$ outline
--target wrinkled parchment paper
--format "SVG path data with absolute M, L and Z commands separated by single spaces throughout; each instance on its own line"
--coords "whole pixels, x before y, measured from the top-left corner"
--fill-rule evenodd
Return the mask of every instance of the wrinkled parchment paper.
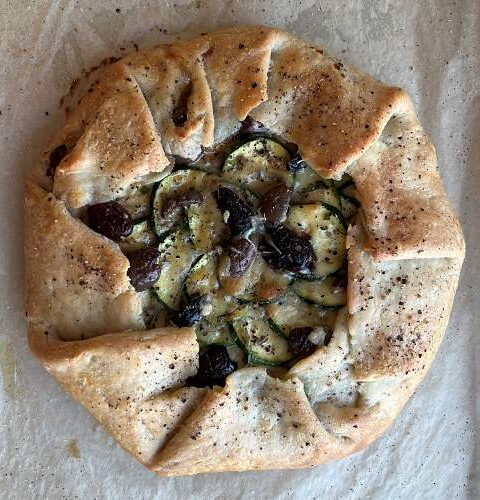
M 300 0 L 234 1 L 196 0 L 139 1 L 59 0 L 0 0 L 0 215 L 0 278 L 0 497 L 4 499 L 107 499 L 275 499 L 370 498 L 381 499 L 480 498 L 480 448 L 476 431 L 480 418 L 480 338 L 478 334 L 480 262 L 480 69 L 479 65 L 480 7 L 479 0 L 327 1 Z M 137 45 L 144 47 L 224 26 L 261 23 L 281 27 L 329 49 L 336 56 L 387 82 L 404 87 L 413 95 L 421 120 L 437 148 L 440 167 L 449 195 L 463 222 L 468 251 L 450 325 L 434 366 L 389 432 L 367 450 L 343 461 L 304 471 L 254 472 L 165 479 L 148 472 L 106 435 L 84 409 L 68 397 L 27 351 L 24 319 L 22 237 L 23 215 L 22 172 L 36 160 L 58 126 L 61 112 L 57 104 L 74 78 L 107 56 L 126 54 Z

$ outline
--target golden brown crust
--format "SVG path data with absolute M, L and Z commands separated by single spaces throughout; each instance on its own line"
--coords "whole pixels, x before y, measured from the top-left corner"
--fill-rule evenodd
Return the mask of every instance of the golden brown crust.
M 218 471 L 235 471 L 271 468 L 299 468 L 326 461 L 351 452 L 352 444 L 341 437 L 329 434 L 315 416 L 303 390 L 302 382 L 294 378 L 284 381 L 268 376 L 264 368 L 246 368 L 230 375 L 224 388 L 209 392 L 201 404 L 179 429 L 153 462 L 152 469 L 162 475 L 182 475 Z
M 164 328 L 147 331 L 137 331 L 111 334 L 82 341 L 65 342 L 56 339 L 54 334 L 40 325 L 31 324 L 29 330 L 29 344 L 35 354 L 61 385 L 91 413 L 121 445 L 143 463 L 147 464 L 164 444 L 168 436 L 203 396 L 205 389 L 183 388 L 186 378 L 195 374 L 198 367 L 198 346 L 193 329 Z
M 354 180 L 359 199 L 361 203 L 367 235 L 365 247 L 377 260 L 408 259 L 444 257 L 451 257 L 463 261 L 465 245 L 460 224 L 448 201 L 439 173 L 434 149 L 417 120 L 413 106 L 408 96 L 404 94 L 393 115 L 377 141 L 348 170 Z
M 33 169 L 26 190 L 27 311 L 30 324 L 30 348 L 73 397 L 82 402 L 126 450 L 161 475 L 173 475 L 228 470 L 304 467 L 339 458 L 366 447 L 391 424 L 431 363 L 446 326 L 464 254 L 464 240 L 457 218 L 450 207 L 437 169 L 435 153 L 417 119 L 411 101 L 402 90 L 386 86 L 330 57 L 323 51 L 272 28 L 250 27 L 221 30 L 195 39 L 136 53 L 105 68 L 76 108 L 46 154 L 44 162 Z M 354 179 L 361 203 L 361 215 L 349 230 L 348 310 L 341 311 L 331 342 L 291 368 L 284 380 L 268 376 L 264 369 L 248 368 L 232 373 L 223 389 L 199 389 L 181 386 L 196 371 L 199 350 L 192 329 L 144 330 L 140 300 L 127 279 L 128 262 L 115 244 L 93 232 L 66 210 L 120 197 L 132 182 L 153 183 L 170 163 L 169 154 L 193 159 L 206 147 L 214 146 L 239 130 L 239 121 L 250 115 L 277 134 L 297 144 L 302 157 L 323 176 L 337 178 L 347 171 Z M 50 151 L 64 143 L 68 153 L 57 167 L 53 181 L 47 174 Z
M 70 215 L 63 204 L 54 195 L 27 181 L 25 193 L 26 293 L 27 318 L 34 322 L 42 321 L 48 324 L 64 339 L 76 339 L 90 337 L 111 332 L 144 327 L 141 311 L 141 300 L 131 287 L 127 274 L 129 263 L 116 244 L 88 228 L 84 223 Z
M 363 249 L 364 241 L 361 227 L 353 227 L 350 232 L 348 292 L 349 325 L 352 362 L 357 380 L 364 380 L 395 377 L 419 372 L 424 373 L 429 366 L 437 350 L 447 325 L 460 271 L 462 260 L 447 258 L 414 259 L 377 262 Z
M 169 162 L 164 152 L 149 109 L 139 86 L 125 65 L 120 62 L 111 65 L 97 81 L 93 83 L 87 94 L 69 115 L 66 123 L 50 150 L 60 145 L 66 145 L 68 153 L 56 168 L 54 174 L 53 191 L 57 197 L 65 201 L 68 207 L 77 208 L 86 204 L 100 202 L 121 196 L 131 183 L 141 181 L 147 183 L 156 181 Z

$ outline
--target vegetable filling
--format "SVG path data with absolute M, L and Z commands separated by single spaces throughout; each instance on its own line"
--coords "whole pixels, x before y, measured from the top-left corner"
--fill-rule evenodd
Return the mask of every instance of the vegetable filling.
M 86 213 L 87 221 L 92 229 L 117 242 L 131 263 L 128 275 L 132 285 L 143 299 L 146 328 L 169 326 L 194 326 L 200 346 L 199 373 L 188 382 L 197 386 L 221 385 L 231 372 L 246 365 L 264 365 L 280 373 L 329 342 L 338 309 L 346 305 L 346 229 L 359 207 L 353 182 L 346 174 L 339 182 L 321 178 L 292 147 L 249 118 L 237 137 L 192 163 L 174 169 L 154 186 L 133 186 L 130 194 L 123 199 L 89 206 Z

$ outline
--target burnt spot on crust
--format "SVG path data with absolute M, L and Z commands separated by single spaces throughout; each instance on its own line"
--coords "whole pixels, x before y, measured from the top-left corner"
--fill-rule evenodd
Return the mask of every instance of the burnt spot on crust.
M 53 178 L 56 170 L 58 166 L 64 158 L 68 153 L 68 149 L 65 144 L 61 144 L 52 151 L 49 156 L 49 163 L 46 171 L 46 175 Z
M 176 127 L 183 127 L 186 122 L 188 118 L 188 100 L 191 94 L 193 85 L 190 81 L 182 90 L 176 105 L 172 112 L 172 120 Z

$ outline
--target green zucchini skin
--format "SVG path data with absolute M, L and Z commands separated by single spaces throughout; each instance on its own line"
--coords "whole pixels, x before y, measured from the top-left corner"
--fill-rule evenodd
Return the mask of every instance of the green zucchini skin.
M 307 234 L 310 238 L 311 243 L 317 259 L 311 274 L 318 278 L 322 278 L 339 270 L 343 264 L 346 254 L 346 229 L 343 218 L 337 209 L 322 203 L 308 204 L 291 206 L 287 215 L 286 225 L 292 230 Z
M 275 329 L 273 329 L 264 311 L 257 306 L 247 305 L 237 310 L 232 316 L 232 324 L 236 334 L 241 344 L 247 353 L 249 361 L 255 360 L 257 363 L 272 366 L 280 365 L 289 361 L 293 356 L 289 349 L 288 340 Z
M 292 154 L 287 144 L 275 136 L 261 133 L 252 135 L 238 142 L 223 157 L 217 157 L 215 165 L 210 166 L 207 161 L 197 162 L 201 168 L 191 165 L 171 172 L 151 187 L 150 204 L 142 211 L 148 215 L 135 223 L 134 232 L 119 245 L 125 253 L 150 246 L 158 246 L 160 275 L 146 304 L 149 327 L 167 322 L 181 310 L 186 301 L 199 296 L 204 300 L 203 316 L 194 326 L 201 349 L 216 343 L 226 347 L 238 361 L 240 365 L 262 365 L 281 372 L 297 360 L 289 348 L 288 336 L 291 329 L 305 327 L 333 329 L 337 310 L 346 306 L 347 293 L 336 284 L 345 267 L 346 247 L 346 230 L 359 206 L 353 181 L 348 175 L 337 181 L 323 179 L 296 154 Z M 275 270 L 264 260 L 260 252 L 242 276 L 230 276 L 228 249 L 229 239 L 228 216 L 219 209 L 215 191 L 221 186 L 228 187 L 252 207 L 256 223 L 249 232 L 241 235 L 248 237 L 268 233 L 266 221 L 258 221 L 262 196 L 278 182 L 294 191 L 283 226 L 298 233 L 308 235 L 317 259 L 311 272 L 297 274 Z M 178 206 L 167 217 L 162 209 L 165 200 L 189 190 L 196 190 L 202 194 L 202 202 Z M 304 164 L 299 170 L 290 171 L 289 162 L 298 160 Z
M 334 310 L 339 309 L 345 306 L 347 301 L 346 291 L 344 288 L 337 290 L 335 283 L 338 282 L 339 278 L 331 275 L 319 281 L 309 281 L 297 280 L 292 286 L 292 290 L 303 300 L 310 303 L 316 304 L 324 308 Z

